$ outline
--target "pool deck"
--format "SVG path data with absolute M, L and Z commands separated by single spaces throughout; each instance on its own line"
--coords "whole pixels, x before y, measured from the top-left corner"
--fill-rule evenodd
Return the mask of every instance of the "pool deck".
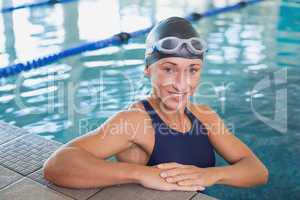
M 45 180 L 42 175 L 42 166 L 45 160 L 58 148 L 62 145 L 62 144 L 52 140 L 49 140 L 35 134 L 30 133 L 25 130 L 1 121 L 0 122 L 0 199 L 29 200 L 86 200 L 86 199 L 93 200 L 120 200 L 134 200 L 132 199 L 146 200 L 215 200 L 215 198 L 199 193 L 193 192 L 186 192 L 174 191 L 170 192 L 148 189 L 137 184 L 125 184 L 111 187 L 87 189 L 74 189 L 59 187 Z

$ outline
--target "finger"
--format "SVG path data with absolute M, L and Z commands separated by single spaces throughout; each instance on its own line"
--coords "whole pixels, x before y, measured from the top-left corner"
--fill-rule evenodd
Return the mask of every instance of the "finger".
M 183 186 L 199 185 L 204 185 L 203 181 L 201 180 L 203 179 L 187 179 L 189 180 L 185 180 L 177 182 L 178 185 Z
M 158 165 L 154 165 L 151 167 L 159 168 Z
M 182 168 L 183 167 L 179 168 L 171 169 L 163 171 L 160 173 L 161 177 L 165 178 L 170 176 L 174 176 L 182 174 L 186 174 L 191 173 L 193 172 L 187 168 Z
M 205 187 L 204 187 L 200 185 L 195 185 L 191 186 L 177 186 L 173 189 L 175 190 L 180 191 L 201 191 L 205 190 Z
M 175 162 L 170 162 L 172 163 L 162 163 L 157 165 L 158 168 L 163 169 L 170 169 L 180 167 L 184 166 L 183 165 Z
M 183 174 L 185 175 L 180 175 L 169 177 L 168 176 L 165 180 L 170 183 L 174 183 L 185 180 L 190 179 L 197 179 L 197 174 Z

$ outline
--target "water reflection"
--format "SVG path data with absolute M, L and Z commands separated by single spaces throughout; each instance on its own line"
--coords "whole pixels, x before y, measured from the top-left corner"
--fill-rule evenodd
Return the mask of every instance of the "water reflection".
M 4 65 L 4 66 L 8 64 L 16 59 L 15 39 L 15 37 L 13 27 L 14 22 L 13 18 L 12 13 L 7 13 L 9 14 L 3 14 L 0 18 L 0 44 L 0 66 Z M 3 1 L 2 7 L 12 5 L 11 0 L 6 0 L 8 1 Z M 8 36 L 10 37 L 5 37 Z
M 15 76 L 5 81 L 5 85 L 11 85 L 5 87 L 1 85 L 1 110 L 7 110 L 17 105 L 13 102 L 15 96 L 13 89 L 17 87 L 20 91 L 19 95 L 28 107 L 39 107 L 43 109 L 52 106 L 47 116 L 56 115 L 57 121 L 68 121 L 72 124 L 78 124 L 82 118 L 101 112 L 116 112 L 125 107 L 131 102 L 150 92 L 150 85 L 143 77 L 144 38 L 134 40 L 128 44 L 120 47 L 111 47 L 86 53 L 66 59 L 61 63 L 23 73 L 20 77 L 25 79 L 18 85 L 14 82 Z M 6 34 L 5 41 L 6 47 L 2 41 L 1 46 L 5 49 L 3 55 L 11 55 L 10 60 L 5 62 L 21 61 L 67 48 L 83 42 L 97 40 L 109 37 L 114 34 L 121 31 L 131 31 L 150 26 L 154 22 L 172 15 L 179 15 L 183 16 L 187 13 L 193 11 L 201 12 L 213 7 L 218 7 L 234 3 L 237 1 L 165 1 L 159 0 L 150 2 L 142 1 L 110 1 L 98 0 L 96 1 L 82 1 L 66 4 L 58 4 L 54 6 L 32 9 L 26 9 L 3 15 L 6 19 L 3 30 Z M 203 71 L 203 81 L 209 80 L 214 82 L 216 88 L 220 87 L 221 83 L 225 81 L 231 82 L 233 77 L 246 77 L 250 74 L 258 73 L 263 70 L 267 70 L 269 66 L 266 62 L 272 55 L 265 51 L 273 45 L 263 34 L 272 32 L 272 26 L 267 25 L 262 21 L 250 19 L 244 19 L 243 14 L 239 12 L 233 12 L 206 19 L 195 24 L 209 45 L 209 51 L 206 57 L 206 67 Z M 90 106 L 90 113 L 81 114 L 70 108 L 73 103 L 81 111 Z M 224 96 L 215 97 L 217 106 L 231 98 Z M 55 133 L 55 139 L 66 141 L 59 134 L 67 130 L 61 130 Z M 196 94 L 196 101 L 207 101 L 203 96 L 197 100 L 200 95 Z M 38 121 L 45 115 L 36 115 L 32 118 Z M 252 13 L 257 8 L 250 8 L 245 12 Z M 211 91 L 201 88 L 198 93 Z M 18 125 L 23 126 L 28 124 L 19 121 Z M 269 20 L 277 20 L 272 15 Z M 24 108 L 22 114 L 29 111 Z M 235 78 L 235 82 L 243 81 Z M 9 121 L 13 115 L 7 116 Z M 8 5 L 11 1 L 5 1 Z M 74 129 L 75 134 L 78 129 Z

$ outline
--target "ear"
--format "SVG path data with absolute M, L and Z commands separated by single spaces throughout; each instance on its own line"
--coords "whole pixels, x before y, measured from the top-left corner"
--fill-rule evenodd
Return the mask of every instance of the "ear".
M 148 77 L 150 77 L 151 71 L 150 73 L 151 69 L 150 71 L 150 66 L 146 67 L 145 67 L 144 71 L 144 75 Z

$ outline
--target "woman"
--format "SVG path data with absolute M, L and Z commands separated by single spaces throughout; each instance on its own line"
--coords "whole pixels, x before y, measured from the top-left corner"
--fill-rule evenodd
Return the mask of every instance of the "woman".
M 55 152 L 44 164 L 44 174 L 45 178 L 61 186 L 77 188 L 83 188 L 107 186 L 126 183 L 138 183 L 146 187 L 159 190 L 202 191 L 207 187 L 216 184 L 223 184 L 240 187 L 248 187 L 266 183 L 268 178 L 268 170 L 249 148 L 231 133 L 224 125 L 223 121 L 210 107 L 191 103 L 188 98 L 193 95 L 199 83 L 204 51 L 204 44 L 196 31 L 189 22 L 182 18 L 172 17 L 162 21 L 152 29 L 147 38 L 146 45 L 146 67 L 143 73 L 151 79 L 152 89 L 151 96 L 130 106 L 128 110 L 118 112 L 97 129 L 68 143 Z M 215 151 L 225 159 L 230 165 L 224 166 L 215 166 Z M 110 162 L 105 159 L 115 154 L 119 162 Z

